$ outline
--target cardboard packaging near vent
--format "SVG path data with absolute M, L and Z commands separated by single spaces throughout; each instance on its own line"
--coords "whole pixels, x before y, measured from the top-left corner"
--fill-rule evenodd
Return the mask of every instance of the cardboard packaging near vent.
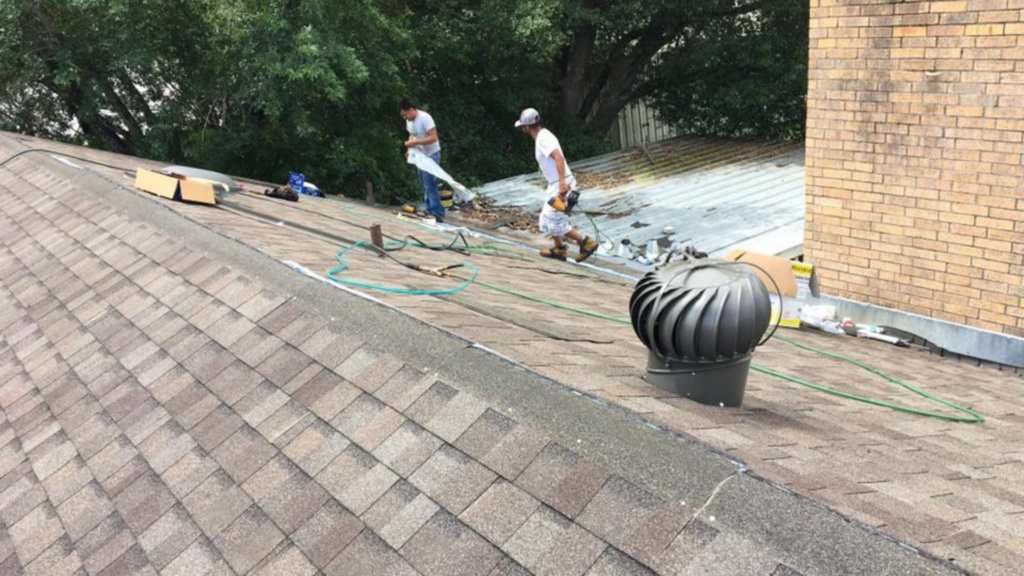
M 800 328 L 800 312 L 810 295 L 818 296 L 818 287 L 813 265 L 789 260 L 783 258 L 737 249 L 726 255 L 723 259 L 754 264 L 750 268 L 761 280 L 769 292 L 772 302 L 772 323 L 778 322 L 781 327 Z
M 216 198 L 213 185 L 208 181 L 191 179 L 175 174 L 167 175 L 137 167 L 136 173 L 135 188 L 172 200 L 216 205 Z

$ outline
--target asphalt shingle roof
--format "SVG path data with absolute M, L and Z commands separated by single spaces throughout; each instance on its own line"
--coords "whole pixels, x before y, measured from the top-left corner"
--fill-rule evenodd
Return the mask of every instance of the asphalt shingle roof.
M 297 297 L 259 277 L 273 277 L 194 247 L 191 237 L 171 235 L 153 221 L 186 217 L 226 246 L 234 239 L 277 258 L 324 271 L 337 248 L 332 242 L 214 208 L 167 203 L 117 190 L 146 204 L 145 213 L 121 212 L 105 193 L 128 181 L 112 169 L 97 186 L 70 180 L 45 160 L 21 157 L 0 171 L 0 574 L 272 574 L 730 574 L 951 573 L 948 569 L 809 502 L 764 483 L 721 457 L 638 422 L 636 418 L 691 435 L 747 463 L 756 473 L 819 499 L 869 524 L 984 573 L 1010 574 L 1020 548 L 1019 441 L 1015 415 L 1017 378 L 853 341 L 854 353 L 884 358 L 990 415 L 992 424 L 974 428 L 915 419 L 799 392 L 753 376 L 745 409 L 721 410 L 670 398 L 639 380 L 644 351 L 626 331 L 479 290 L 450 299 L 385 299 L 418 319 L 493 349 L 617 409 L 584 398 L 460 343 L 428 369 L 414 356 L 438 335 L 382 321 L 356 330 L 362 300 L 317 284 L 332 306 Z M 521 290 L 573 290 L 577 305 L 619 315 L 630 287 L 520 255 L 480 262 L 481 269 Z M 343 222 L 391 221 L 389 213 L 325 202 L 273 206 L 277 216 L 351 235 L 362 233 Z M 450 286 L 448 279 L 429 279 L 365 253 L 352 258 L 361 278 L 391 284 Z M 849 381 L 849 372 L 771 345 L 758 358 L 768 365 Z M 566 342 L 544 335 L 544 323 L 591 340 Z M 265 210 L 270 200 L 235 196 L 234 201 Z M 499 310 L 516 325 L 465 307 Z M 17 148 L 4 137 L 0 159 Z

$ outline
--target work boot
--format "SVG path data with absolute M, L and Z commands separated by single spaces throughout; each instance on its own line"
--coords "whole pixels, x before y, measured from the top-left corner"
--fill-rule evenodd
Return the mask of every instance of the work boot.
M 599 245 L 597 241 L 591 237 L 586 236 L 580 245 L 580 252 L 575 258 L 576 262 L 583 262 L 593 254 L 597 249 Z
M 566 260 L 568 252 L 568 248 L 564 246 L 552 248 L 548 248 L 540 250 L 540 255 L 547 258 L 551 258 L 561 260 Z

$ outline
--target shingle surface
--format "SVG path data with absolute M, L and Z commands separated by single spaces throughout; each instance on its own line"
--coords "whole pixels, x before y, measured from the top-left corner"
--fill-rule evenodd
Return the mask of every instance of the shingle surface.
M 694 509 L 655 495 L 592 460 L 508 408 L 490 404 L 414 362 L 359 338 L 309 303 L 291 297 L 242 268 L 190 247 L 188 239 L 132 219 L 89 189 L 67 181 L 23 156 L 0 168 L 0 545 L 0 574 L 251 574 L 481 575 L 698 573 L 720 568 L 788 574 L 776 550 L 684 513 Z M 557 341 L 445 300 L 388 300 L 430 323 L 496 349 L 542 373 L 754 462 L 762 472 L 909 539 L 930 534 L 960 558 L 979 558 L 989 566 L 1019 565 L 1018 521 L 1024 511 L 1016 409 L 993 410 L 995 427 L 974 429 L 849 411 L 847 406 L 817 395 L 795 402 L 775 384 L 752 375 L 748 409 L 725 412 L 663 397 L 640 380 L 643 358 L 627 327 L 610 327 L 560 311 L 542 311 L 497 293 L 487 300 L 526 320 L 571 326 L 608 345 Z M 330 266 L 336 246 L 208 207 L 146 199 L 283 260 Z M 992 383 L 959 366 L 912 358 L 908 368 L 987 409 L 995 400 L 1017 406 L 1012 386 Z M 629 288 L 582 279 L 591 290 L 572 290 L 580 306 L 620 316 Z M 329 229 L 341 219 L 363 219 L 329 203 L 304 202 L 299 206 L 276 205 L 287 217 Z M 482 270 L 528 293 L 558 276 L 477 258 Z M 450 279 L 408 276 L 370 255 L 357 256 L 370 281 L 450 286 Z M 808 365 L 814 361 L 769 344 L 773 366 Z M 848 380 L 846 372 L 812 364 L 822 376 Z M 234 201 L 265 210 L 267 200 L 238 195 Z M 904 358 L 886 349 L 880 353 L 896 365 Z M 914 516 L 898 510 L 913 501 Z

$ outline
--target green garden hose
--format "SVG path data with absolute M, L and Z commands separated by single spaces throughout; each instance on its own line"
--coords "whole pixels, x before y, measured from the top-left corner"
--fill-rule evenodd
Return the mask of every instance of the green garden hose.
M 857 360 L 835 353 L 821 350 L 776 334 L 775 339 L 805 350 L 848 363 L 878 376 L 928 400 L 948 407 L 967 416 L 947 415 L 894 404 L 838 390 L 810 382 L 782 372 L 755 364 L 750 364 L 753 370 L 772 376 L 812 389 L 836 396 L 912 414 L 954 422 L 969 423 L 982 423 L 985 417 L 976 412 L 947 400 L 937 397 Z M 477 281 L 474 283 L 497 291 L 579 314 L 625 325 L 631 325 L 630 318 L 613 317 L 534 297 L 503 288 Z
M 755 364 L 750 364 L 753 370 L 772 376 L 812 389 L 836 396 L 912 414 L 954 422 L 969 423 L 980 423 L 984 421 L 984 417 L 975 411 L 930 394 L 918 388 L 857 360 L 835 353 L 821 350 L 776 334 L 775 339 L 808 351 L 848 363 L 878 376 L 930 401 L 943 405 L 968 416 L 947 415 L 894 404 L 838 390 L 810 382 L 782 372 Z M 475 284 L 515 296 L 579 314 L 601 319 L 619 324 L 631 325 L 630 319 L 626 318 L 608 316 L 598 313 L 544 300 L 510 290 L 476 281 Z
M 876 375 L 930 401 L 943 405 L 968 416 L 947 415 L 889 403 L 823 386 L 768 368 L 752 364 L 751 368 L 759 372 L 792 382 L 802 386 L 837 396 L 902 412 L 954 422 L 969 423 L 979 423 L 984 422 L 984 417 L 975 411 L 928 393 L 860 361 L 835 353 L 821 350 L 782 336 L 777 335 L 776 339 L 802 349 L 845 362 Z
M 591 317 L 613 322 L 620 323 L 621 319 L 586 310 L 574 308 L 567 305 L 552 301 L 543 299 L 502 287 L 485 283 L 481 281 L 477 280 L 475 284 L 492 290 L 521 298 L 526 300 L 543 304 L 555 308 Z M 626 324 L 630 323 L 627 318 Z
M 777 334 L 775 339 L 805 350 L 848 363 L 882 378 L 928 400 L 948 407 L 967 416 L 948 415 L 894 404 L 838 390 L 810 382 L 782 372 L 755 364 L 750 364 L 753 370 L 797 384 L 801 386 L 836 396 L 902 412 L 954 422 L 969 423 L 982 423 L 985 417 L 974 411 L 928 393 L 916 387 L 857 360 L 838 354 L 818 349 Z M 475 284 L 500 292 L 578 314 L 596 318 L 623 325 L 631 325 L 630 318 L 614 317 L 542 299 L 501 287 L 487 284 L 477 280 Z
M 350 269 L 343 257 L 358 247 L 369 247 L 374 245 L 364 241 L 360 241 L 338 252 L 336 256 L 339 265 L 328 272 L 328 277 L 338 283 L 378 291 L 403 295 L 434 296 L 454 294 L 462 291 L 469 287 L 475 280 L 478 274 L 478 269 L 470 263 L 465 263 L 458 266 L 469 268 L 472 272 L 472 276 L 459 286 L 450 289 L 428 290 L 411 289 L 388 286 L 362 281 L 343 278 L 337 275 Z M 398 262 L 404 265 L 406 263 Z
M 951 415 L 908 407 L 838 390 L 818 384 L 763 366 L 751 364 L 753 370 L 811 389 L 839 397 L 914 415 L 961 423 L 984 423 L 984 417 L 977 412 L 926 392 L 897 378 L 860 361 L 835 353 L 819 349 L 776 334 L 776 339 L 801 349 L 847 363 L 882 378 L 932 402 L 944 406 L 967 416 Z M 451 277 L 463 280 L 462 284 L 454 288 L 439 290 L 419 290 L 399 288 L 340 278 L 336 275 L 349 269 L 343 257 L 359 246 L 368 246 L 367 242 L 359 242 L 341 251 L 336 257 L 340 265 L 327 273 L 330 278 L 340 283 L 388 293 L 408 295 L 445 295 L 458 293 L 475 284 L 488 289 L 554 308 L 622 325 L 632 325 L 629 318 L 616 317 L 578 308 L 533 296 L 507 288 L 483 282 L 476 279 L 480 271 L 470 263 L 460 265 L 473 271 L 471 278 Z M 403 242 L 388 242 L 383 251 L 385 253 L 411 245 L 432 250 L 454 249 L 455 241 L 449 244 L 430 245 L 408 236 Z M 492 249 L 471 244 L 462 236 L 466 252 L 484 252 Z M 593 219 L 586 215 L 595 228 L 595 236 L 600 237 L 601 233 Z M 502 249 L 494 247 L 498 252 Z

